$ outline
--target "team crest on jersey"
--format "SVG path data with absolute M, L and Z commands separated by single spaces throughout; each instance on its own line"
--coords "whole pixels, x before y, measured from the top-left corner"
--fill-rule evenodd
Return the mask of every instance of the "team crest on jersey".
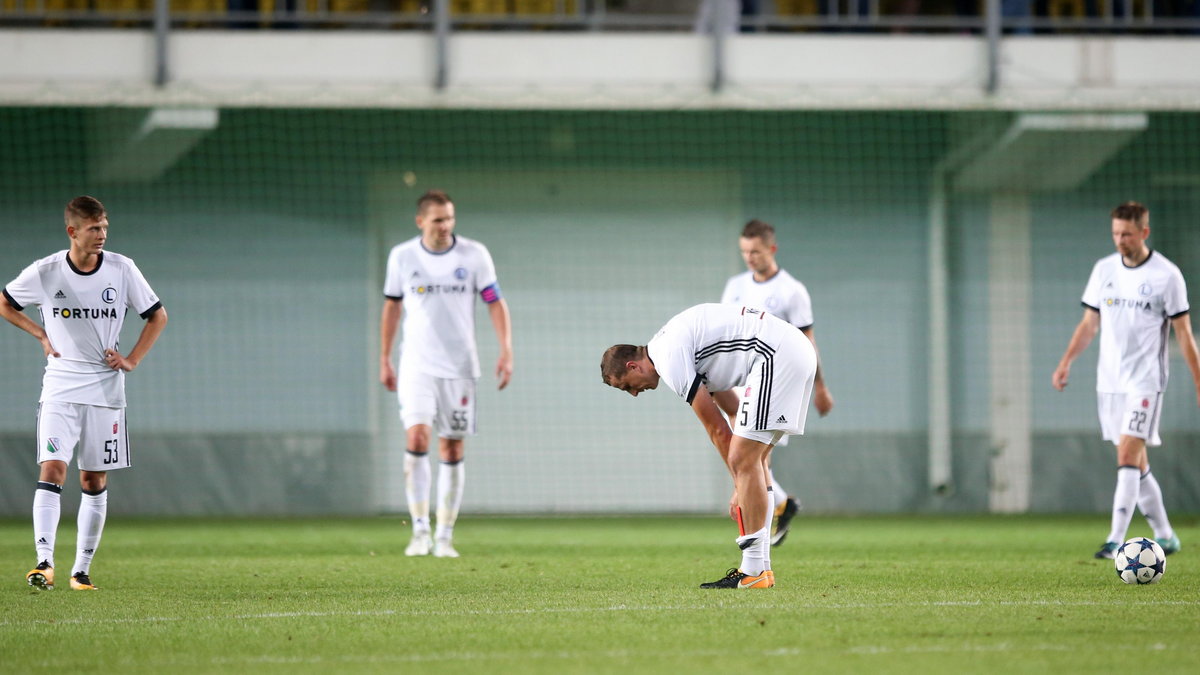
M 46 449 L 48 453 L 55 454 L 59 452 L 60 446 L 60 440 L 55 437 L 51 437 L 47 439 L 47 445 Z
M 117 290 L 111 286 L 104 289 L 101 293 L 101 299 L 108 304 L 112 304 L 116 302 L 117 296 Z
M 457 280 L 462 280 L 466 278 L 468 274 L 466 269 L 462 267 L 455 268 L 454 275 Z

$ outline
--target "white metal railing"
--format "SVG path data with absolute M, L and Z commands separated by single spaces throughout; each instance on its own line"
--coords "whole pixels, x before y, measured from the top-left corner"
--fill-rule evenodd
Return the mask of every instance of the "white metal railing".
M 950 32 L 975 34 L 986 43 L 988 59 L 987 93 L 996 92 L 1001 78 L 999 46 L 1006 36 L 1063 31 L 1114 35 L 1133 31 L 1140 35 L 1200 33 L 1200 17 L 1156 17 L 1154 0 L 1047 0 L 1055 16 L 1029 16 L 1034 0 L 980 0 L 981 16 L 904 15 L 883 13 L 878 0 L 761 0 L 762 11 L 742 16 L 740 0 L 696 0 L 695 11 L 663 13 L 636 12 L 609 6 L 617 0 L 0 0 L 0 26 L 112 26 L 153 29 L 155 37 L 153 73 L 156 85 L 165 86 L 170 80 L 168 40 L 173 31 L 205 28 L 258 29 L 360 29 L 430 31 L 436 40 L 432 86 L 441 90 L 449 80 L 447 45 L 456 29 L 495 30 L 527 29 L 579 31 L 673 30 L 698 32 L 711 38 L 711 90 L 720 92 L 725 82 L 725 42 L 735 33 L 807 31 L 838 32 Z M 676 9 L 671 0 L 659 0 L 666 9 Z M 1074 16 L 1060 16 L 1065 5 Z M 789 13 L 801 6 L 809 13 Z

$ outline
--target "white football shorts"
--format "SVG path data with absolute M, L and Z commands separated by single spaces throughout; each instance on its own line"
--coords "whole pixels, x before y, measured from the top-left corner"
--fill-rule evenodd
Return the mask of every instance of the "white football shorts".
M 398 377 L 397 390 L 400 407 L 400 416 L 405 429 L 421 424 L 433 426 L 440 438 L 460 439 L 476 433 L 476 414 L 475 410 L 476 382 L 475 378 L 450 379 L 437 377 L 403 368 Z
M 39 405 L 37 424 L 38 442 L 38 463 L 54 460 L 70 463 L 78 448 L 78 468 L 87 471 L 103 472 L 130 467 L 131 463 L 125 417 L 125 409 L 57 402 L 44 402 Z
M 1115 445 L 1119 445 L 1121 436 L 1125 435 L 1144 439 L 1149 447 L 1160 446 L 1159 426 L 1162 398 L 1162 393 L 1126 394 L 1098 393 L 1098 412 L 1103 438 L 1111 442 Z
M 816 372 L 816 354 L 810 342 L 801 332 L 795 331 L 795 340 L 789 339 L 786 348 L 781 348 L 769 359 L 763 359 L 753 366 L 744 384 L 736 390 L 739 400 L 733 431 L 734 435 L 771 445 L 787 435 L 803 435 Z

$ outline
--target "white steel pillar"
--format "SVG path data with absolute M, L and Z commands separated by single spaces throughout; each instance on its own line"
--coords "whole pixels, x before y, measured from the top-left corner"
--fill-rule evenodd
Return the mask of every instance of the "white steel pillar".
M 1005 513 L 1026 512 L 1030 507 L 1032 441 L 1031 339 L 1030 335 L 1032 256 L 1029 196 L 1028 192 L 996 192 L 991 196 L 989 243 L 989 307 L 990 443 L 991 451 L 989 505 L 991 511 Z

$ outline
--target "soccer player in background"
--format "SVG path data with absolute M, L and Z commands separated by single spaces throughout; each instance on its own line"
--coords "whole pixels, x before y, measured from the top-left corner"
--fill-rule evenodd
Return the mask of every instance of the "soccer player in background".
M 1117 252 L 1096 262 L 1082 297 L 1084 312 L 1052 377 L 1052 385 L 1061 392 L 1067 385 L 1071 363 L 1085 350 L 1099 330 L 1101 334 L 1097 374 L 1098 408 L 1102 437 L 1115 445 L 1118 466 L 1110 533 L 1094 557 L 1111 559 L 1125 538 L 1135 505 L 1143 512 L 1165 554 L 1177 553 L 1182 546 L 1168 519 L 1160 488 L 1149 468 L 1147 446 L 1160 446 L 1159 419 L 1168 377 L 1167 338 L 1171 326 L 1193 377 L 1200 406 L 1200 358 L 1191 328 L 1185 281 L 1179 269 L 1160 253 L 1149 248 L 1146 241 L 1150 234 L 1148 209 L 1137 202 L 1127 202 L 1112 210 L 1111 233 Z
M 103 205 L 93 197 L 81 196 L 69 201 L 64 212 L 70 247 L 32 263 L 4 288 L 0 315 L 38 340 L 47 360 L 37 418 L 39 477 L 33 500 L 34 537 L 38 563 L 25 577 L 30 585 L 47 590 L 54 587 L 55 543 L 60 516 L 60 498 L 69 463 L 77 451 L 82 498 L 78 514 L 77 548 L 70 581 L 72 590 L 95 590 L 89 572 L 105 524 L 107 508 L 107 472 L 131 466 L 125 411 L 124 373 L 133 371 L 147 355 L 167 324 L 167 312 L 133 261 L 119 254 L 103 251 L 110 225 Z M 119 350 L 120 333 L 128 308 L 146 321 L 132 350 L 125 356 Z M 43 325 L 30 320 L 21 310 L 30 305 L 39 306 Z
M 801 330 L 816 349 L 817 347 L 813 333 L 814 322 L 811 299 L 806 287 L 778 265 L 775 258 L 778 250 L 774 226 L 756 219 L 748 222 L 743 228 L 739 241 L 741 255 L 748 270 L 728 279 L 721 298 L 721 302 L 762 308 Z M 789 532 L 791 521 L 801 508 L 799 500 L 788 494 L 771 473 L 770 478 L 776 504 L 774 515 L 776 519 L 771 538 L 771 546 L 781 545 Z M 833 409 L 834 400 L 824 381 L 818 357 L 812 400 L 822 418 Z M 713 392 L 714 399 L 732 422 L 737 411 L 738 399 L 735 391 Z M 787 446 L 788 438 L 784 435 L 776 445 Z
M 406 495 L 412 522 L 412 538 L 404 553 L 411 557 L 432 554 L 438 557 L 459 557 L 451 541 L 464 490 L 464 438 L 476 432 L 476 390 L 480 369 L 474 331 L 475 295 L 484 300 L 501 350 L 495 369 L 501 390 L 508 386 L 513 370 L 513 360 L 510 313 L 499 287 L 492 259 L 484 244 L 455 234 L 455 206 L 446 192 L 431 190 L 418 199 L 416 218 L 419 235 L 394 247 L 388 255 L 381 320 L 380 382 L 390 391 L 397 391 L 407 444 L 404 465 Z M 428 454 L 432 430 L 436 428 L 439 439 L 438 503 L 436 536 L 431 540 L 430 506 L 431 470 Z M 399 318 L 404 317 L 399 373 L 393 368 L 391 359 Z
M 601 360 L 602 381 L 636 397 L 641 392 L 657 388 L 660 381 L 689 404 L 729 469 L 735 486 L 731 514 L 739 526 L 740 567 L 730 569 L 724 578 L 700 586 L 704 588 L 770 588 L 776 583 L 770 560 L 770 530 L 773 508 L 769 469 L 770 452 L 780 438 L 788 434 L 803 434 L 818 359 L 812 345 L 804 335 L 789 324 L 757 308 L 715 303 L 694 306 L 673 317 L 645 346 L 618 344 L 607 349 Z M 708 391 L 737 391 L 738 403 L 732 426 Z

